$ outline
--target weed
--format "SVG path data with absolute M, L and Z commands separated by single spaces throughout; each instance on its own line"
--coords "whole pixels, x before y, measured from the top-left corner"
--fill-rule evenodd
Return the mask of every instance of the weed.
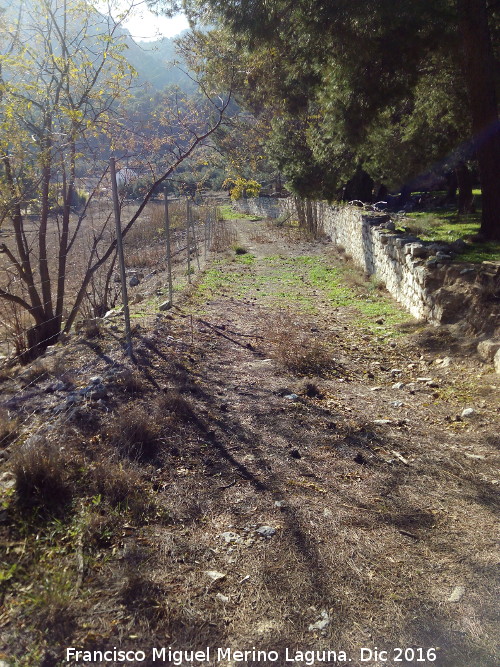
M 254 221 L 262 219 L 257 216 L 242 213 L 237 211 L 229 204 L 224 204 L 219 207 L 219 211 L 223 220 L 244 219 Z
M 18 417 L 9 415 L 8 411 L 4 409 L 0 409 L 0 448 L 6 448 L 19 434 L 19 426 L 20 426 Z
M 255 256 L 247 251 L 244 252 L 247 254 L 240 254 L 235 257 L 235 261 L 239 262 L 238 263 L 250 266 L 254 263 L 256 259 Z
M 165 608 L 162 604 L 165 594 L 164 590 L 148 576 L 144 573 L 149 569 L 147 562 L 151 555 L 146 549 L 133 545 L 128 545 L 124 553 L 123 564 L 118 589 L 118 595 L 122 603 L 137 618 L 142 618 L 152 622 L 157 621 L 163 614 Z
M 287 313 L 280 312 L 263 326 L 264 337 L 272 344 L 272 355 L 289 371 L 298 375 L 313 376 L 320 376 L 333 369 L 332 358 L 324 344 L 316 339 L 312 338 L 304 330 L 302 324 Z
M 82 323 L 81 330 L 82 335 L 88 340 L 92 340 L 101 336 L 101 329 L 99 323 L 96 319 L 90 319 L 86 320 Z
M 245 247 L 238 245 L 232 247 L 236 255 L 244 255 L 248 253 L 248 251 Z
M 310 378 L 302 380 L 297 389 L 299 393 L 306 396 L 310 398 L 321 398 L 324 394 L 319 382 L 317 378 Z
M 189 421 L 193 416 L 193 410 L 191 405 L 178 391 L 172 390 L 167 390 L 165 394 L 158 399 L 157 404 L 157 409 L 159 414 L 164 417 L 168 417 L 171 421 L 178 422 Z
M 46 571 L 41 571 L 35 580 L 40 584 L 35 592 L 30 595 L 28 602 L 30 617 L 36 628 L 44 632 L 48 638 L 57 641 L 62 641 L 70 635 L 75 625 L 77 617 L 77 608 L 73 598 L 74 588 L 74 582 L 70 577 L 66 569 Z
M 235 243 L 236 237 L 235 233 L 227 223 L 225 219 L 217 219 L 214 230 L 210 249 L 215 252 L 221 252 L 228 249 Z
M 49 375 L 49 370 L 44 360 L 39 359 L 33 363 L 30 367 L 26 368 L 18 377 L 21 382 L 26 386 L 38 383 L 48 379 Z
M 114 416 L 107 433 L 109 440 L 121 455 L 133 460 L 144 461 L 155 460 L 160 442 L 160 431 L 158 423 L 139 405 L 130 405 L 121 410 Z
M 39 509 L 42 513 L 47 512 L 56 512 L 62 510 L 72 498 L 74 490 L 72 483 L 72 477 L 75 471 L 76 460 L 66 449 L 42 436 L 37 438 L 31 438 L 18 449 L 13 457 L 13 471 L 16 481 L 16 499 L 20 506 Z
M 136 369 L 125 369 L 117 375 L 116 380 L 119 388 L 126 393 L 135 394 L 141 394 L 145 391 L 146 387 L 145 381 Z
M 158 243 L 154 245 L 148 245 L 127 250 L 126 261 L 126 266 L 129 268 L 145 268 L 149 269 L 154 268 L 161 264 L 165 261 L 165 249 L 163 245 Z
M 117 513 L 108 511 L 101 513 L 90 512 L 87 517 L 85 525 L 82 532 L 82 538 L 84 543 L 94 548 L 103 548 L 111 545 L 116 533 L 123 521 Z M 96 502 L 101 502 L 100 495 L 96 497 Z

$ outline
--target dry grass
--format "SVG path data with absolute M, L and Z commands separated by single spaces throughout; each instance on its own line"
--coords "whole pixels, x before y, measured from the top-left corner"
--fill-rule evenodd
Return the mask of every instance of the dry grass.
M 428 393 L 392 389 L 391 368 L 402 368 L 402 380 L 437 371 L 429 358 L 449 351 L 449 342 L 433 349 L 413 342 L 395 348 L 379 345 L 350 318 L 350 311 L 316 314 L 318 331 L 311 331 L 309 316 L 283 312 L 270 316 L 267 308 L 221 299 L 207 306 L 206 321 L 226 325 L 227 338 L 197 328 L 196 345 L 172 345 L 190 333 L 178 311 L 155 331 L 156 357 L 149 347 L 142 373 L 129 367 L 110 384 L 109 415 L 92 406 L 106 427 L 92 434 L 58 433 L 59 442 L 74 442 L 70 455 L 80 462 L 78 475 L 67 477 L 73 500 L 57 520 L 28 522 L 29 513 L 7 507 L 13 526 L 0 525 L 14 549 L 7 551 L 6 565 L 20 567 L 4 590 L 8 624 L 1 627 L 3 641 L 20 667 L 58 664 L 66 646 L 131 649 L 165 646 L 181 649 L 223 646 L 279 650 L 281 666 L 285 647 L 302 650 L 345 649 L 358 667 L 360 647 L 439 647 L 436 667 L 491 667 L 500 663 L 494 657 L 498 607 L 493 590 L 497 552 L 493 531 L 498 500 L 494 480 L 495 446 L 493 409 L 453 432 L 444 418 L 456 404 L 433 401 Z M 270 333 L 262 351 L 283 363 L 266 363 L 254 348 L 238 343 L 228 331 Z M 321 343 L 333 321 L 346 373 L 340 378 L 332 376 L 328 346 Z M 462 378 L 465 369 L 458 362 L 447 370 L 450 381 Z M 464 585 L 465 593 L 460 603 L 447 602 L 454 587 Z M 373 360 L 384 366 L 370 382 L 365 375 Z M 263 524 L 276 529 L 268 540 L 255 532 Z M 150 441 L 153 458 L 143 457 L 142 438 Z M 309 628 L 326 614 L 329 621 L 322 631 Z M 301 396 L 299 401 L 284 400 L 284 388 Z M 77 589 L 79 553 L 84 563 L 81 585 Z M 226 575 L 215 583 L 206 573 L 215 570 Z M 287 364 L 300 376 L 298 380 L 282 370 Z M 234 532 L 240 539 L 226 542 L 225 531 Z M 157 398 L 151 386 L 169 387 Z M 394 397 L 406 402 L 400 409 L 392 405 Z M 418 369 L 406 369 L 409 361 L 417 361 Z M 387 418 L 387 423 L 373 425 L 373 420 Z M 128 420 L 134 424 L 123 439 Z M 91 373 L 104 374 L 102 365 Z M 246 662 L 265 667 L 269 662 Z M 410 660 L 400 664 L 425 664 Z
M 76 624 L 78 616 L 78 604 L 74 598 L 74 581 L 67 569 L 52 573 L 49 577 L 42 567 L 35 578 L 36 586 L 29 601 L 30 617 L 32 623 L 39 632 L 44 633 L 48 640 L 52 642 L 60 642 L 70 635 Z
M 115 381 L 119 389 L 129 394 L 141 394 L 147 389 L 147 384 L 143 377 L 137 369 L 133 369 L 125 368 L 115 377 Z
M 77 332 L 81 333 L 84 338 L 88 340 L 93 340 L 97 338 L 101 337 L 101 328 L 99 322 L 94 318 L 89 318 L 91 319 L 86 319 L 80 322 L 77 327 Z
M 215 224 L 210 250 L 214 252 L 222 252 L 230 248 L 236 244 L 237 237 L 230 222 L 219 218 Z
M 18 437 L 20 430 L 20 419 L 15 415 L 10 415 L 6 409 L 0 409 L 0 449 L 7 447 L 10 443 Z
M 166 263 L 165 247 L 163 243 L 159 243 L 157 244 L 127 249 L 126 258 L 126 266 L 129 268 L 143 268 L 152 269 Z
M 134 521 L 146 521 L 150 515 L 154 515 L 157 511 L 157 501 L 145 479 L 144 472 L 136 462 L 124 460 L 116 460 L 103 454 L 101 459 L 89 469 L 88 480 L 89 488 L 99 501 L 99 506 L 103 514 L 94 515 L 86 526 L 86 533 L 91 541 L 97 545 L 104 544 L 112 538 L 120 528 L 123 518 L 119 519 L 121 514 L 128 512 Z
M 74 496 L 74 479 L 78 458 L 75 452 L 43 436 L 35 437 L 31 438 L 18 448 L 13 456 L 12 468 L 16 481 L 15 488 L 17 501 L 21 507 L 34 508 L 42 512 L 61 512 Z
M 26 368 L 18 375 L 18 379 L 24 386 L 33 385 L 43 381 L 50 377 L 50 369 L 45 359 L 39 359 Z
M 285 369 L 294 374 L 308 376 L 322 376 L 331 371 L 334 367 L 330 352 L 324 343 L 311 336 L 301 319 L 301 315 L 294 315 L 282 311 L 265 320 L 262 326 L 262 332 L 265 340 L 271 344 L 269 354 L 283 365 Z
M 107 436 L 110 443 L 121 456 L 134 460 L 145 462 L 154 460 L 158 454 L 161 443 L 161 425 L 154 410 L 146 410 L 144 405 L 132 404 L 121 409 L 114 415 L 107 429 Z
M 191 403 L 182 395 L 176 390 L 167 390 L 164 395 L 159 398 L 156 404 L 157 413 L 172 422 L 182 422 L 189 421 L 193 416 L 193 409 Z

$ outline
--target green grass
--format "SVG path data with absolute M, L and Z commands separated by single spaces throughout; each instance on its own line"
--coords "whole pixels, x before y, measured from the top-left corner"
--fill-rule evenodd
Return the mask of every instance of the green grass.
M 261 217 L 247 214 L 240 213 L 233 208 L 231 204 L 224 204 L 219 207 L 219 210 L 223 220 L 245 219 L 247 220 L 256 221 L 261 219 Z
M 462 214 L 459 219 L 455 211 L 435 211 L 433 212 L 415 212 L 407 214 L 405 225 L 411 232 L 416 234 L 423 240 L 452 242 L 458 239 L 465 239 L 479 232 L 480 226 L 480 215 L 476 213 L 468 214 Z
M 460 239 L 467 240 L 480 232 L 480 212 L 457 215 L 456 211 L 447 211 L 437 210 L 429 212 L 415 212 L 407 214 L 405 222 L 406 227 L 409 231 L 425 241 L 452 242 Z M 500 242 L 475 243 L 471 242 L 469 250 L 459 256 L 458 261 L 477 263 L 484 261 L 500 261 Z
M 364 280 L 356 270 L 349 266 L 333 267 L 323 258 L 302 256 L 293 258 L 276 255 L 257 259 L 252 255 L 242 255 L 228 260 L 219 260 L 214 267 L 206 271 L 196 290 L 194 297 L 200 306 L 203 301 L 222 295 L 243 300 L 251 299 L 265 307 L 282 307 L 288 304 L 305 312 L 314 313 L 326 301 L 333 308 L 350 308 L 360 326 L 374 333 L 382 339 L 398 335 L 397 326 L 411 318 L 388 294 L 379 290 L 374 282 Z M 380 317 L 384 320 L 382 324 L 376 322 Z
M 484 261 L 489 261 L 500 262 L 500 242 L 486 242 L 484 243 L 474 243 L 467 251 L 460 255 L 459 261 L 474 263 L 480 263 Z
M 252 265 L 255 261 L 256 259 L 254 255 L 250 253 L 246 252 L 246 254 L 240 254 L 235 256 L 234 261 L 245 265 Z

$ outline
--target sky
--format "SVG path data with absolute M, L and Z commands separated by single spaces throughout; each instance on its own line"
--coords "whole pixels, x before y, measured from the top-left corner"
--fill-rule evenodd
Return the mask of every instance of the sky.
M 171 37 L 178 34 L 189 26 L 186 17 L 182 14 L 169 18 L 162 16 L 158 16 L 149 11 L 144 0 L 131 0 L 135 6 L 130 12 L 128 18 L 124 20 L 122 25 L 130 32 L 135 41 L 146 41 L 159 39 L 162 37 Z M 103 13 L 107 13 L 111 8 L 111 14 L 115 16 L 129 7 L 130 3 L 126 0 L 102 0 L 97 3 L 97 8 Z
M 172 18 L 157 16 L 153 14 L 145 8 L 134 10 L 131 17 L 123 23 L 124 27 L 128 29 L 135 41 L 158 39 L 162 37 L 171 37 L 178 34 L 183 30 L 189 27 L 185 15 L 179 15 Z

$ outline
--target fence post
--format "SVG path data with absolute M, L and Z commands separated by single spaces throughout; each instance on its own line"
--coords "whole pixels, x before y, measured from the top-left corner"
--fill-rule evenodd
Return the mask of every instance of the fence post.
M 129 307 L 124 257 L 120 215 L 120 209 L 116 176 L 116 172 L 115 157 L 110 158 L 110 169 L 115 221 L 117 249 L 120 269 L 120 275 L 125 322 L 126 344 L 126 350 L 129 357 L 133 360 L 133 352 L 131 332 Z
M 206 260 L 207 256 L 208 240 L 208 234 L 209 214 L 209 210 L 208 205 L 205 209 L 205 214 L 204 235 L 204 259 Z
M 173 306 L 173 294 L 172 273 L 171 250 L 170 228 L 169 211 L 168 195 L 167 190 L 167 186 L 165 186 L 164 195 L 165 221 L 166 247 L 167 272 L 168 280 L 169 297 L 170 305 Z
M 186 200 L 186 234 L 187 256 L 187 263 L 188 283 L 191 284 L 191 267 L 190 250 L 191 252 L 190 243 L 190 213 L 191 215 L 190 207 L 190 203 L 188 197 Z
M 192 212 L 192 209 L 190 209 L 191 214 L 190 217 L 191 226 L 194 245 L 196 259 L 197 261 L 198 270 L 200 270 L 200 264 L 198 248 L 198 241 L 196 235 L 196 231 L 195 227 L 194 216 Z

